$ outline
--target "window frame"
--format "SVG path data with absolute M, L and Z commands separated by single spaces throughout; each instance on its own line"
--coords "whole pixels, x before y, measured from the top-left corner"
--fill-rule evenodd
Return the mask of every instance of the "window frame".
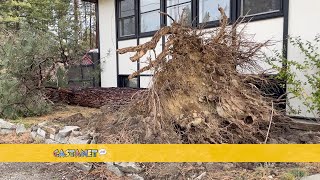
M 245 22 L 246 21 L 251 21 L 249 22 L 255 21 L 269 19 L 280 17 L 283 17 L 284 15 L 284 1 L 286 0 L 279 0 L 280 2 L 280 9 L 279 11 L 275 11 L 259 13 L 246 16 L 242 16 L 242 9 L 243 3 L 242 5 L 243 0 L 237 0 L 237 17 L 242 18 L 244 17 Z
M 139 83 L 138 77 L 133 78 L 133 79 L 129 80 L 129 75 L 127 75 L 119 74 L 118 77 L 119 78 L 118 81 L 118 87 L 123 88 L 133 88 L 135 89 L 140 88 Z M 133 80 L 134 78 L 137 82 L 137 83 L 136 87 L 125 86 L 128 85 L 131 83 L 129 82 Z
M 198 23 L 197 16 L 196 18 L 196 13 L 195 8 L 194 9 L 196 2 L 197 4 L 197 0 L 188 0 L 188 2 L 179 3 L 172 5 L 168 6 L 167 4 L 167 0 L 163 0 L 165 3 L 164 8 L 164 12 L 168 13 L 167 9 L 170 8 L 179 6 L 183 5 L 188 4 L 190 3 L 191 7 L 191 25 L 194 26 Z M 170 17 L 165 16 L 165 21 L 164 26 L 168 26 L 168 18 Z M 196 19 L 196 22 L 195 20 Z
M 152 37 L 159 29 L 154 31 L 146 32 L 141 32 L 141 14 L 151 12 L 158 11 L 159 9 L 153 10 L 148 11 L 141 13 L 140 4 L 140 0 L 133 0 L 134 2 L 135 10 L 134 15 L 126 17 L 120 17 L 120 0 L 115 0 L 116 8 L 116 14 L 117 40 L 127 40 L 137 38 Z M 218 27 L 219 25 L 219 20 L 211 21 L 203 23 L 200 23 L 199 17 L 200 9 L 200 0 L 190 0 L 191 2 L 191 7 L 192 27 L 202 26 L 204 29 Z M 284 0 L 280 0 L 281 7 L 279 11 L 260 13 L 246 16 L 243 21 L 246 22 L 250 21 L 251 22 L 255 21 L 275 18 L 284 16 Z M 126 36 L 120 36 L 120 19 L 130 18 L 128 17 L 135 17 L 135 34 Z M 230 0 L 230 15 L 228 20 L 230 24 L 235 22 L 239 18 L 243 17 L 241 13 L 242 9 L 242 0 Z M 186 2 L 180 3 L 173 5 L 167 6 L 167 0 L 160 0 L 160 6 L 160 11 L 167 13 L 167 8 L 190 3 L 190 2 Z M 166 15 L 160 14 L 160 28 L 166 26 L 167 26 L 168 18 Z
M 138 0 L 138 15 L 139 19 L 138 28 L 139 33 L 138 35 L 140 38 L 153 36 L 162 26 L 163 28 L 163 15 L 159 13 L 159 19 L 160 17 L 159 22 L 160 22 L 159 27 L 161 27 L 157 30 L 145 32 L 141 32 L 141 14 L 146 14 L 146 13 L 158 11 L 163 12 L 163 2 L 165 1 L 161 0 L 160 1 L 160 5 L 159 9 L 151 10 L 143 12 L 141 12 L 140 4 L 140 0 Z
M 209 28 L 218 27 L 220 23 L 220 20 L 211 21 L 205 22 L 200 23 L 200 18 L 199 20 L 200 14 L 200 0 L 196 0 L 196 2 L 197 8 L 196 6 L 197 13 L 196 11 L 197 25 L 200 26 L 204 26 L 204 28 Z M 235 22 L 237 13 L 236 12 L 236 8 L 237 4 L 236 1 L 232 0 L 230 0 L 230 12 L 228 20 L 229 22 L 227 23 L 230 23 Z
M 119 40 L 125 40 L 130 39 L 137 38 L 137 24 L 139 24 L 137 16 L 137 1 L 140 1 L 138 0 L 132 0 L 134 4 L 134 14 L 130 16 L 122 17 L 120 15 L 121 11 L 120 7 L 121 8 L 120 4 L 121 0 L 116 0 L 116 18 L 117 38 Z M 120 32 L 120 20 L 122 19 L 126 19 L 131 18 L 134 17 L 135 21 L 134 25 L 135 33 L 131 35 L 121 36 Z

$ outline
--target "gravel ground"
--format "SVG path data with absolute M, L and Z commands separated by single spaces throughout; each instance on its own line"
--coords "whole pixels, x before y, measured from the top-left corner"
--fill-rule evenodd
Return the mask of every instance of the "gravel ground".
M 79 179 L 76 175 L 71 173 L 77 173 L 77 170 L 75 170 L 73 165 L 69 163 L 59 163 L 61 164 L 53 163 L 0 163 L 0 180 L 47 180 L 45 179 L 52 180 L 68 180 Z

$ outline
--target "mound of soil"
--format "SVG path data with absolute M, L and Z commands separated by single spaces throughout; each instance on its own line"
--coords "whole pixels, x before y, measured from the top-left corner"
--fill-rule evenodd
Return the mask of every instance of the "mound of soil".
M 126 88 L 97 88 L 75 89 L 66 89 L 50 88 L 46 88 L 46 93 L 49 99 L 54 102 L 61 102 L 66 103 L 72 105 L 77 105 L 86 107 L 99 108 L 105 105 L 114 105 L 112 106 L 128 104 L 132 99 L 132 97 L 142 91 L 142 89 Z

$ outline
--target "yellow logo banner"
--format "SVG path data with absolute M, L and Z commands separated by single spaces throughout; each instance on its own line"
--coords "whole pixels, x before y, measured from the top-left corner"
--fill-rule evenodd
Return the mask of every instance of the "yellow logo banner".
M 183 145 L 179 144 L 153 145 L 128 144 L 92 145 L 64 145 L 30 144 L 0 144 L 0 162 L 320 162 L 320 145 L 285 144 L 277 145 L 231 145 L 227 144 L 219 145 Z

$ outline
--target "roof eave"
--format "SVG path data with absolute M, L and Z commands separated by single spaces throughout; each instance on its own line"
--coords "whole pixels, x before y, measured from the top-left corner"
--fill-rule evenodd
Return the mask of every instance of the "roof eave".
M 82 1 L 94 3 L 98 3 L 98 0 L 82 0 Z

